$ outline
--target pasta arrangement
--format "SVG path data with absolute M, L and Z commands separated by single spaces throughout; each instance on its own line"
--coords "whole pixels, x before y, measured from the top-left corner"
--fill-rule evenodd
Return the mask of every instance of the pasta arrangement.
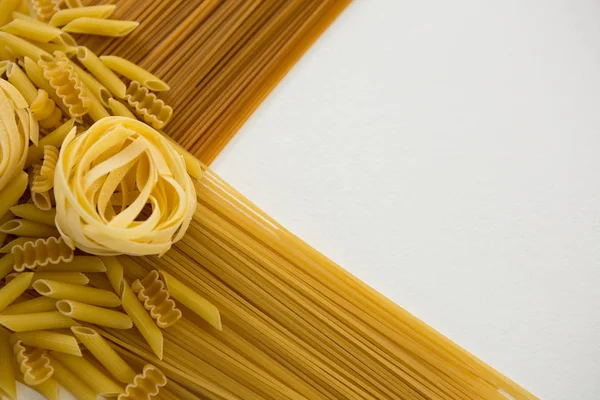
M 284 229 L 235 191 L 174 140 L 210 161 L 294 61 L 344 7 L 348 1 L 265 2 L 207 1 L 198 2 L 120 1 L 121 7 L 92 1 L 0 0 L 0 281 L 0 395 L 16 400 L 18 380 L 49 399 L 58 399 L 61 386 L 79 399 L 95 399 L 97 395 L 127 399 L 409 399 L 533 399 L 537 398 L 350 275 Z M 148 35 L 134 18 L 178 26 Z M 144 68 L 136 63 L 141 55 L 131 44 L 134 39 L 149 41 Z M 125 40 L 108 41 L 97 36 L 118 38 L 129 35 Z M 157 129 L 170 129 L 172 138 Z M 181 111 L 180 117 L 164 99 Z

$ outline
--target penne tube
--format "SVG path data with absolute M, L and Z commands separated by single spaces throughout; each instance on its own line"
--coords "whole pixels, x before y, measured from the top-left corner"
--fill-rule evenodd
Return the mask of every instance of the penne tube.
M 15 53 L 19 56 L 23 57 L 27 57 L 37 62 L 43 55 L 50 57 L 50 54 L 26 40 L 6 32 L 0 32 L 0 46 L 7 46 Z
M 29 288 L 31 288 L 36 281 L 41 279 L 50 280 L 78 285 L 86 285 L 90 282 L 86 275 L 80 272 L 34 272 L 33 278 Z M 9 274 L 6 278 L 7 283 L 8 282 L 14 279 L 20 273 Z
M 51 54 L 52 54 L 56 51 L 61 51 L 67 55 L 67 57 L 71 57 L 75 56 L 77 49 L 76 47 L 59 43 L 36 43 L 37 46 Z
M 52 226 L 23 219 L 13 219 L 0 226 L 0 231 L 9 234 L 17 236 L 22 236 L 44 238 L 53 236 L 58 237 L 60 235 L 57 229 Z
M 222 330 L 222 324 L 219 311 L 214 305 L 169 274 L 164 271 L 159 271 L 167 287 L 170 296 L 185 306 L 205 320 L 218 330 Z
M 78 59 L 94 76 L 102 84 L 115 96 L 119 98 L 124 98 L 126 94 L 126 85 L 118 76 L 99 59 L 97 55 L 85 47 L 78 47 L 76 55 Z
M 49 312 L 56 310 L 56 300 L 51 298 L 43 297 L 39 297 L 28 300 L 23 301 L 18 303 L 14 303 L 2 311 L 2 315 L 6 315 L 27 314 Z
M 21 1 L 22 0 L 2 0 L 0 3 L 0 26 L 7 24 L 11 20 L 11 16 L 13 12 L 17 9 Z
M 169 85 L 151 73 L 139 66 L 123 58 L 116 56 L 101 56 L 100 59 L 107 67 L 119 74 L 133 81 L 136 81 L 147 88 L 152 91 L 165 91 L 170 89 Z
M 79 400 L 96 400 L 97 396 L 97 393 L 75 374 L 72 372 L 56 359 L 53 358 L 51 363 L 54 370 L 53 378 L 57 380 L 59 384 L 68 390 L 73 396 Z
M 73 9 L 71 8 L 83 7 L 82 1 L 80 0 L 65 0 L 65 3 L 67 7 Z
M 37 90 L 36 88 L 28 77 L 19 67 L 16 63 L 9 63 L 6 70 L 6 74 L 10 83 L 18 89 L 28 103 L 30 106 L 37 96 Z
M 56 209 L 45 211 L 38 208 L 33 204 L 28 203 L 11 207 L 11 211 L 14 215 L 23 219 L 48 225 L 55 226 L 54 222 L 56 214 Z
M 140 23 L 135 21 L 113 20 L 98 18 L 81 17 L 70 22 L 62 28 L 65 32 L 103 36 L 116 37 L 121 37 L 131 33 Z
M 86 17 L 91 18 L 106 19 L 113 13 L 116 8 L 116 5 L 102 5 L 98 6 L 94 6 L 74 8 L 65 9 L 61 10 L 54 14 L 49 23 L 54 26 L 64 26 L 77 19 Z
M 118 116 L 126 117 L 134 119 L 137 119 L 135 115 L 131 112 L 127 106 L 118 100 L 111 98 L 108 102 L 113 115 Z
M 32 386 L 31 388 L 42 395 L 48 400 L 59 400 L 59 386 L 58 382 L 54 379 L 50 378 L 43 383 L 38 385 Z
M 69 370 L 76 375 L 97 393 L 102 396 L 107 397 L 118 396 L 119 394 L 124 393 L 124 388 L 117 384 L 102 371 L 84 357 L 79 357 L 57 352 L 52 352 L 51 356 L 63 364 Z
M 29 286 L 33 277 L 33 273 L 23 273 L 10 282 L 0 289 L 0 312 L 2 311 L 14 302 L 19 296 L 25 292 Z
M 4 189 L 0 190 L 0 215 L 4 216 L 9 210 L 12 206 L 16 205 L 19 200 L 24 193 L 27 187 L 28 183 L 28 175 L 24 172 L 20 172 Z
M 77 47 L 78 45 L 76 41 L 72 35 L 67 32 L 63 31 L 61 31 L 61 35 L 60 35 L 55 39 L 54 40 L 55 43 L 66 46 L 71 47 Z
M 14 332 L 21 332 L 69 328 L 78 324 L 72 319 L 63 315 L 57 311 L 22 314 L 14 314 L 8 315 L 0 314 L 0 324 L 5 327 Z M 17 277 L 13 282 L 19 278 Z
M 104 290 L 49 280 L 37 280 L 32 287 L 41 295 L 61 300 L 73 300 L 83 302 L 93 305 L 107 307 L 116 307 L 121 305 L 121 300 L 114 293 Z
M 0 249 L 0 254 L 7 254 L 12 252 L 12 248 L 16 246 L 20 246 L 24 244 L 29 242 L 33 242 L 39 238 L 27 237 L 20 237 L 13 240 L 5 245 L 1 248 Z
M 163 343 L 164 339 L 162 333 L 154 321 L 150 316 L 127 283 L 123 281 L 122 302 L 122 306 L 125 311 L 131 318 L 133 322 L 157 357 L 162 360 L 163 356 Z
M 72 62 L 71 64 L 82 81 L 85 85 L 100 101 L 105 107 L 109 107 L 109 101 L 112 97 L 108 89 L 101 84 L 98 80 L 91 75 L 76 64 Z
M 60 147 L 60 146 L 68 134 L 74 127 L 75 119 L 70 119 L 52 132 L 41 139 L 36 147 L 34 144 L 29 147 L 27 158 L 25 165 L 27 168 L 41 160 L 43 156 L 43 150 L 44 146 L 49 145 Z
M 85 327 L 71 327 L 73 333 L 101 364 L 111 373 L 113 377 L 119 381 L 127 384 L 132 382 L 136 375 L 133 369 L 124 361 L 98 332 L 93 329 Z
M 91 118 L 97 122 L 103 118 L 111 116 L 110 115 L 103 105 L 99 98 L 93 93 L 91 89 L 84 84 L 85 88 L 85 92 L 87 92 L 88 102 L 88 113 Z
M 106 267 L 100 258 L 95 256 L 74 256 L 72 261 L 68 262 L 62 262 L 55 264 L 49 264 L 44 266 L 40 266 L 37 271 L 42 272 L 56 272 L 60 271 L 71 272 L 86 272 L 97 273 L 106 272 Z
M 14 267 L 14 258 L 11 254 L 7 254 L 0 258 L 0 279 L 4 278 L 6 276 L 12 272 Z
M 0 28 L 0 30 L 20 37 L 38 42 L 47 43 L 59 37 L 63 32 L 57 28 L 37 21 L 33 22 L 29 19 L 14 19 L 14 20 Z
M 16 374 L 16 370 L 15 366 L 16 362 L 10 340 L 10 333 L 0 326 L 0 397 L 4 396 L 12 400 L 16 400 L 17 396 L 16 381 L 15 382 Z
M 30 346 L 37 347 L 48 350 L 60 352 L 77 356 L 81 356 L 82 354 L 77 340 L 74 336 L 50 331 L 32 331 L 30 332 L 20 332 L 16 334 L 16 338 L 25 344 Z
M 89 277 L 90 281 L 89 285 L 93 287 L 105 290 L 112 290 L 112 287 L 106 276 L 103 274 L 89 274 L 88 279 Z
M 3 216 L 0 217 L 0 226 L 4 224 L 6 222 L 12 219 L 13 219 L 14 215 L 10 212 L 6 212 Z M 0 233 L 0 247 L 4 246 L 4 242 L 5 242 L 8 235 L 8 234 L 1 232 Z
M 61 300 L 56 303 L 57 310 L 64 315 L 77 320 L 116 329 L 131 329 L 133 325 L 131 318 L 126 314 L 112 310 L 83 303 L 70 300 Z

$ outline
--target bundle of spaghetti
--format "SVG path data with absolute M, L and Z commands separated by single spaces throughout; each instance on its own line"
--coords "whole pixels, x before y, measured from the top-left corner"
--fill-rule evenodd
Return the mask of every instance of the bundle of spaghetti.
M 35 348 L 24 345 L 21 340 L 17 340 L 13 347 L 17 362 L 24 378 L 24 382 L 29 385 L 39 385 L 45 382 L 52 377 L 54 370 L 50 364 L 50 360 L 45 350 L 39 348 Z
M 157 129 L 161 129 L 166 125 L 173 115 L 173 109 L 146 88 L 136 81 L 132 81 L 127 88 L 125 99 L 133 110 L 148 124 Z
M 38 239 L 33 242 L 27 242 L 21 245 L 14 246 L 11 251 L 14 258 L 14 270 L 20 272 L 26 269 L 33 270 L 40 266 L 45 266 L 49 264 L 58 264 L 62 262 L 69 262 L 73 260 L 74 255 L 73 251 L 65 242 L 63 238 L 50 237 L 46 239 Z
M 175 303 L 171 298 L 164 284 L 161 280 L 158 272 L 155 270 L 149 273 L 145 278 L 136 280 L 132 285 L 132 289 L 138 296 L 139 300 L 143 303 L 145 308 L 156 321 L 157 325 L 161 328 L 166 328 L 174 324 L 182 317 L 182 313 L 177 307 Z
M 59 97 L 66 106 L 71 117 L 80 117 L 87 114 L 89 101 L 80 78 L 73 68 L 67 56 L 62 51 L 55 51 L 54 57 L 46 56 L 42 56 L 38 64 L 42 68 L 44 77 L 49 81 L 50 85 L 56 92 Z
M 126 37 L 107 41 L 96 37 L 83 37 L 79 41 L 99 54 L 117 54 L 150 70 L 169 83 L 173 89 L 160 97 L 177 111 L 167 127 L 167 133 L 206 163 L 210 163 L 261 102 L 307 49 L 351 1 L 309 0 L 300 2 L 281 0 L 271 0 L 259 2 L 240 2 L 236 0 L 203 0 L 180 2 L 117 0 L 89 0 L 86 4 L 118 3 L 113 18 L 140 21 L 140 27 Z

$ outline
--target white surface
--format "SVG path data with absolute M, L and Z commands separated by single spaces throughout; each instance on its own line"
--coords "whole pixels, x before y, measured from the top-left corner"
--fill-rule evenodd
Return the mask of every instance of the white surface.
M 600 399 L 600 3 L 594 0 L 427 1 L 367 0 L 355 2 L 281 84 L 213 165 L 217 172 L 292 231 L 404 307 L 544 399 Z

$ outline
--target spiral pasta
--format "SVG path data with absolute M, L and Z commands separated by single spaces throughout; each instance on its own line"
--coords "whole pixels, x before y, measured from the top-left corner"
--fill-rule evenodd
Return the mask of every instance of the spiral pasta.
M 127 89 L 125 99 L 128 103 L 142 119 L 156 129 L 160 129 L 166 125 L 171 118 L 173 113 L 173 109 L 161 100 L 153 93 L 136 81 L 131 81 L 131 82 Z
M 37 123 L 32 118 L 26 101 L 17 89 L 6 80 L 0 79 L 0 192 L 22 171 L 25 164 L 30 137 L 32 130 L 37 129 Z
M 61 51 L 54 51 L 54 57 L 43 55 L 37 63 L 42 69 L 44 77 L 49 81 L 50 85 L 56 92 L 59 97 L 67 108 L 70 116 L 74 118 L 87 114 L 89 101 L 85 91 L 85 88 L 80 78 L 74 69 L 65 53 Z
M 27 242 L 21 245 L 14 246 L 11 250 L 14 260 L 14 271 L 21 272 L 26 269 L 33 270 L 40 266 L 45 266 L 49 264 L 58 264 L 62 262 L 69 262 L 73 260 L 74 255 L 73 251 L 65 242 L 63 238 L 50 237 L 46 239 L 38 239 L 33 242 Z
M 48 180 L 49 180 L 51 184 L 50 189 L 53 187 L 54 175 L 57 162 L 58 161 L 59 151 L 55 146 L 49 145 L 45 145 L 43 152 L 43 161 L 40 170 L 40 174 Z
M 47 120 L 52 117 L 55 112 L 57 108 L 55 102 L 51 99 L 46 91 L 42 89 L 38 89 L 37 95 L 34 100 L 31 104 L 30 107 L 33 118 L 37 121 Z M 62 113 L 60 113 L 58 118 L 62 117 Z
M 56 223 L 59 230 L 69 245 L 95 255 L 140 255 L 163 254 L 184 235 L 194 213 L 196 205 L 196 195 L 193 183 L 186 171 L 184 160 L 161 134 L 140 121 L 122 117 L 108 117 L 94 124 L 85 132 L 77 137 L 72 131 L 62 145 L 55 174 L 54 191 L 57 212 Z M 118 204 L 113 199 L 116 194 L 121 198 Z
M 160 279 L 159 271 L 153 270 L 146 277 L 141 280 L 137 280 L 133 282 L 132 287 L 133 291 L 138 295 L 139 300 L 143 302 L 144 307 L 149 311 L 151 316 L 155 319 L 158 326 L 164 329 L 176 323 L 182 316 L 181 311 L 177 308 L 175 303 L 171 298 L 164 284 Z
M 47 177 L 42 174 L 42 164 L 35 164 L 32 168 L 30 187 L 32 193 L 46 193 L 51 190 L 53 185 L 53 181 Z
M 165 386 L 167 383 L 167 377 L 159 369 L 152 365 L 145 365 L 141 374 L 136 375 L 132 383 L 126 386 L 125 393 L 119 395 L 117 400 L 151 400 L 159 394 L 160 388 Z
M 13 347 L 16 359 L 22 374 L 24 382 L 29 385 L 39 385 L 51 378 L 54 372 L 50 359 L 46 351 L 40 348 L 37 348 L 26 346 L 21 340 L 17 340 Z

